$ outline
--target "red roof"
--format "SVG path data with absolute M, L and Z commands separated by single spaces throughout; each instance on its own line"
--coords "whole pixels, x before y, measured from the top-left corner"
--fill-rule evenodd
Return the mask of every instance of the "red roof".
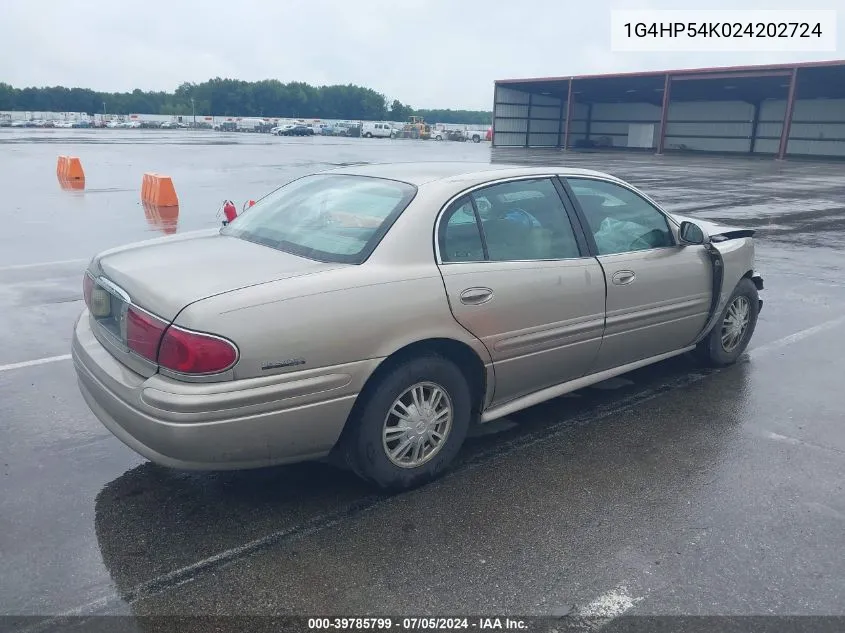
M 607 78 L 656 76 L 669 74 L 674 75 L 711 73 L 762 71 L 775 70 L 790 70 L 794 68 L 811 67 L 828 67 L 845 66 L 845 60 L 829 60 L 827 61 L 802 62 L 787 64 L 777 64 L 755 65 L 682 69 L 617 73 L 548 77 L 541 77 L 495 80 L 496 84 L 539 82 L 566 81 L 570 80 Z

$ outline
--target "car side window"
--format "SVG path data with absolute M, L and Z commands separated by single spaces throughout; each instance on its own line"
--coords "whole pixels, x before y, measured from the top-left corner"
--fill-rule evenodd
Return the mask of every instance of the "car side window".
M 596 244 L 599 255 L 605 255 L 675 246 L 675 240 L 668 223 L 666 216 L 645 199 L 621 185 L 605 181 L 577 178 L 566 178 L 584 214 Z
M 494 185 L 476 191 L 471 194 L 478 211 L 490 261 L 546 260 L 576 258 L 581 256 L 574 233 L 563 203 L 551 180 L 546 178 L 514 181 Z
M 485 254 L 480 232 L 470 198 L 462 198 L 456 202 L 446 211 L 441 219 L 438 239 L 440 251 L 441 261 L 447 262 L 485 261 Z

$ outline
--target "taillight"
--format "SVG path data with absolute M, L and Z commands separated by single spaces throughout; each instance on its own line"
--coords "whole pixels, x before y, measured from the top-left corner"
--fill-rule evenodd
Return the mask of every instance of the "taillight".
M 130 350 L 151 361 L 156 363 L 160 343 L 165 330 L 169 324 L 162 320 L 131 305 L 126 312 L 126 343 Z
M 125 323 L 126 345 L 131 351 L 152 362 L 159 364 L 162 368 L 185 374 L 210 374 L 222 372 L 232 367 L 238 360 L 238 351 L 233 343 L 221 337 L 187 330 L 170 325 L 165 321 L 133 305 L 129 305 L 126 310 Z M 97 290 L 92 279 L 87 274 L 83 285 L 87 303 L 97 305 L 95 294 Z
M 237 348 L 228 340 L 215 336 L 194 332 L 171 326 L 165 331 L 158 354 L 158 363 L 163 367 L 178 372 L 188 374 L 205 374 L 218 373 L 226 370 L 233 366 L 237 360 L 238 356 Z
M 93 279 L 89 273 L 85 272 L 83 280 L 83 296 L 85 304 L 89 309 L 91 306 L 91 301 L 94 283 Z
M 97 285 L 92 275 L 86 272 L 83 279 L 83 296 L 86 306 L 95 318 L 103 318 L 108 316 L 111 311 L 111 305 L 109 293 L 101 287 Z

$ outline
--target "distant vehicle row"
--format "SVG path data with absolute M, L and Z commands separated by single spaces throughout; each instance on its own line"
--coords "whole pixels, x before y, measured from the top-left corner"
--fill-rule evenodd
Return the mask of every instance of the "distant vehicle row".
M 102 120 L 55 120 L 33 119 L 22 120 L 0 119 L 0 127 L 53 128 L 82 128 L 137 129 L 141 128 L 174 129 L 204 128 L 227 132 L 261 132 L 284 136 L 339 136 L 373 138 L 393 138 L 447 140 L 480 142 L 484 140 L 491 141 L 492 130 L 476 130 L 448 128 L 444 124 L 430 125 L 418 117 L 412 117 L 410 122 L 403 124 L 384 122 L 339 122 L 329 123 L 296 121 L 274 126 L 268 120 L 257 118 L 246 118 L 215 123 L 204 122 L 190 123 L 175 120 L 163 122 L 144 120 L 138 118 Z
M 50 121 L 37 119 L 29 120 L 16 120 L 4 119 L 0 121 L 0 127 L 25 128 L 87 128 L 92 127 L 89 121 L 83 120 L 66 120 Z
M 281 136 L 313 136 L 317 135 L 326 136 L 362 136 L 360 128 L 357 124 L 340 122 L 331 124 L 327 123 L 289 123 L 274 127 L 269 131 L 273 134 Z
M 152 121 L 128 120 L 121 120 L 113 119 L 105 123 L 101 121 L 93 122 L 85 119 L 73 120 L 51 120 L 35 119 L 19 120 L 1 119 L 0 127 L 23 128 L 57 128 L 61 129 L 78 128 L 91 128 L 96 127 L 114 129 L 131 129 L 148 128 L 179 129 L 191 127 L 187 124 L 181 122 L 169 121 L 161 123 Z

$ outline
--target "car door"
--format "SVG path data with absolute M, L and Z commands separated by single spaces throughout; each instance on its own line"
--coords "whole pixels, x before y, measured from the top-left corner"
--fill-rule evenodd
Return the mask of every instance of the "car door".
M 486 345 L 492 357 L 496 379 L 493 402 L 497 404 L 583 375 L 594 361 L 600 347 L 604 321 L 605 287 L 603 270 L 595 258 L 589 256 L 584 236 L 574 230 L 558 185 L 552 177 L 507 180 L 475 189 L 445 207 L 437 226 L 437 258 L 452 311 L 457 321 Z
M 712 293 L 712 265 L 705 248 L 700 245 L 680 245 L 674 226 L 660 209 L 631 188 L 610 180 L 582 177 L 566 177 L 565 182 L 567 193 L 577 203 L 576 208 L 591 247 L 603 269 L 607 287 L 606 322 L 602 345 L 591 373 L 681 349 L 689 345 L 704 326 L 708 318 Z

